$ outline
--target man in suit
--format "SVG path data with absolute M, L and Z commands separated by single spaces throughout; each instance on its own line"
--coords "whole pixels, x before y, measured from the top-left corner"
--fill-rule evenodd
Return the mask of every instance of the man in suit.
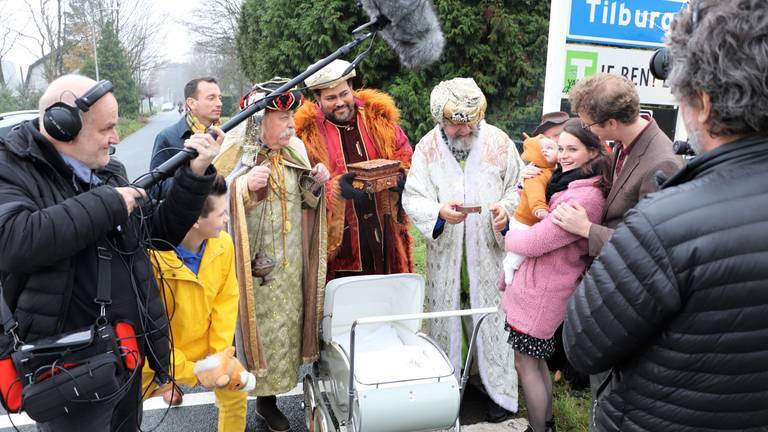
M 211 77 L 203 77 L 190 80 L 184 87 L 185 104 L 187 108 L 186 115 L 172 125 L 164 129 L 156 136 L 149 165 L 151 171 L 164 163 L 182 149 L 184 141 L 194 134 L 206 132 L 210 126 L 218 125 L 220 120 L 222 107 L 221 91 L 215 78 Z M 165 197 L 173 184 L 173 178 L 169 178 L 151 192 L 157 198 Z
M 640 114 L 639 97 L 633 83 L 621 75 L 600 73 L 578 81 L 569 94 L 572 110 L 581 119 L 583 128 L 588 129 L 604 140 L 612 140 L 615 144 L 613 156 L 613 185 L 607 199 L 602 225 L 589 222 L 583 208 L 577 203 L 566 203 L 559 206 L 553 211 L 553 221 L 565 230 L 588 239 L 590 256 L 597 256 L 603 247 L 610 239 L 616 227 L 623 219 L 624 214 L 648 194 L 659 189 L 656 173 L 660 171 L 668 178 L 682 167 L 682 158 L 674 154 L 671 142 L 652 118 Z

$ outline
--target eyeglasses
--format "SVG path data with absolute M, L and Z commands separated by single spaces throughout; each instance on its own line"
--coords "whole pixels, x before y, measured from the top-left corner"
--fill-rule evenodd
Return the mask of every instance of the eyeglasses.
M 582 119 L 581 121 L 581 128 L 587 130 L 591 130 L 590 128 L 593 126 L 605 122 L 603 121 L 597 121 L 590 124 L 586 124 Z

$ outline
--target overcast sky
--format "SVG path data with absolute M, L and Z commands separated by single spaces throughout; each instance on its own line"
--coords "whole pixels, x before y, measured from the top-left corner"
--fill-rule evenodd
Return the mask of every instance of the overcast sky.
M 157 14 L 165 16 L 165 36 L 157 38 L 162 46 L 162 51 L 168 61 L 184 61 L 190 53 L 186 28 L 178 22 L 186 17 L 182 14 L 194 10 L 203 0 L 148 0 L 151 6 Z M 26 75 L 27 67 L 40 57 L 39 46 L 36 46 L 35 42 L 28 39 L 22 38 L 2 60 L 15 63 L 16 72 L 20 66 Z M 34 36 L 34 27 L 28 17 L 29 13 L 25 2 L 17 0 L 9 0 L 4 3 L 3 14 L 13 17 L 8 24 L 19 30 L 27 29 L 29 34 Z

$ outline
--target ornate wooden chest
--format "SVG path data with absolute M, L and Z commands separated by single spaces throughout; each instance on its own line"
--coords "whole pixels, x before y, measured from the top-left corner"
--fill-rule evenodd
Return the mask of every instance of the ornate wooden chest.
M 353 187 L 364 191 L 368 193 L 375 193 L 396 186 L 403 174 L 400 170 L 401 166 L 401 161 L 396 160 L 378 159 L 375 159 L 347 165 L 348 171 L 357 175 L 352 183 Z

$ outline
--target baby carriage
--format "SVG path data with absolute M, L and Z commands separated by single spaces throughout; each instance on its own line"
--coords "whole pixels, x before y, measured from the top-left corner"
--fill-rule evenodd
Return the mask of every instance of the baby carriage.
M 320 357 L 303 381 L 304 407 L 309 432 L 347 431 L 352 432 L 384 432 L 425 431 L 453 427 L 459 432 L 459 407 L 472 361 L 472 350 L 480 325 L 487 315 L 496 312 L 497 308 L 490 308 L 422 313 L 424 301 L 424 278 L 417 274 L 395 274 L 349 277 L 332 280 L 326 286 Z M 458 317 L 477 314 L 482 315 L 476 322 L 470 341 L 469 350 L 461 382 L 457 381 L 454 369 L 444 352 L 427 336 L 419 332 L 424 319 Z

